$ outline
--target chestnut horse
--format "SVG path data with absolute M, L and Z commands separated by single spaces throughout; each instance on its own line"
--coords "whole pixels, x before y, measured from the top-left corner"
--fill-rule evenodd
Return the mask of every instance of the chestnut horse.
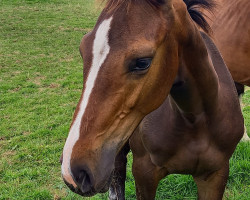
M 189 174 L 193 176 L 198 188 L 198 195 L 200 199 L 209 199 L 214 200 L 222 198 L 229 171 L 229 160 L 243 134 L 244 129 L 241 111 L 233 81 L 216 47 L 205 33 L 200 33 L 195 22 L 207 31 L 207 25 L 201 13 L 194 8 L 200 5 L 210 7 L 209 0 L 153 0 L 108 0 L 107 4 L 101 14 L 93 31 L 83 37 L 80 47 L 80 52 L 84 61 L 84 88 L 73 118 L 68 137 L 63 150 L 62 161 L 62 177 L 71 190 L 83 196 L 91 196 L 108 190 L 115 168 L 115 173 L 126 169 L 122 165 L 119 169 L 119 158 L 124 156 L 121 150 L 129 140 L 133 154 L 133 173 L 136 183 L 136 193 L 138 199 L 154 199 L 158 182 L 167 175 L 172 173 Z M 111 193 L 110 198 L 125 198 L 122 190 L 120 194 Z
M 222 55 L 231 73 L 234 80 L 235 81 L 240 84 L 250 86 L 250 39 L 249 35 L 250 27 L 250 0 L 216 0 L 217 7 L 213 13 L 208 12 L 204 10 L 206 18 L 209 23 L 211 27 L 213 32 L 213 36 L 215 43 Z
M 235 82 L 238 94 L 244 93 L 244 85 L 250 86 L 250 21 L 250 0 L 217 0 L 217 8 L 213 14 L 206 11 L 207 19 L 213 31 L 213 37 L 216 45 L 221 53 L 226 64 Z M 245 131 L 244 135 L 242 139 L 250 141 L 250 139 Z
M 250 0 L 218 0 L 218 8 L 214 15 L 208 14 L 209 22 L 213 32 L 215 43 L 220 51 L 231 73 L 234 80 L 235 81 L 240 84 L 250 86 L 250 34 L 249 36 L 250 28 Z

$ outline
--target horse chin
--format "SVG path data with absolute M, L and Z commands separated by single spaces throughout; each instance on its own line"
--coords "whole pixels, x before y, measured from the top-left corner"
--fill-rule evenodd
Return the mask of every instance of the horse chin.
M 109 187 L 111 183 L 113 175 L 113 171 L 107 180 L 104 184 L 100 184 L 102 185 L 98 188 L 102 188 L 100 189 L 99 189 L 97 193 L 104 193 L 108 191 L 109 189 Z
M 108 191 L 111 184 L 112 179 L 113 175 L 113 172 L 112 172 L 109 178 L 106 183 L 105 185 L 104 183 L 104 187 L 98 192 L 100 193 L 104 193 Z

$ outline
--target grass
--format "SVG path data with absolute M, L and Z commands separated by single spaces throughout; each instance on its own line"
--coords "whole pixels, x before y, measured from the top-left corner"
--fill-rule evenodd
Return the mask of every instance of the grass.
M 93 6 L 93 0 L 0 0 L 0 113 L 0 199 L 20 200 L 25 199 L 63 199 L 67 200 L 74 199 L 82 199 L 82 197 L 72 193 L 64 184 L 60 175 L 60 165 L 59 160 L 65 140 L 67 136 L 73 113 L 81 93 L 82 85 L 82 61 L 78 49 L 82 36 L 92 29 L 96 21 L 99 11 Z M 230 162 L 231 168 L 229 180 L 224 199 L 233 200 L 247 200 L 250 195 L 250 143 L 240 143 Z M 190 176 L 172 175 L 161 181 L 157 194 L 157 199 L 169 199 L 173 200 L 188 199 L 196 199 L 196 187 Z M 126 199 L 135 199 L 134 179 L 131 173 L 131 154 L 130 158 L 126 186 Z M 250 132 L 250 91 L 248 90 L 244 97 L 244 115 L 248 132 Z M 85 199 L 107 199 L 107 194 Z

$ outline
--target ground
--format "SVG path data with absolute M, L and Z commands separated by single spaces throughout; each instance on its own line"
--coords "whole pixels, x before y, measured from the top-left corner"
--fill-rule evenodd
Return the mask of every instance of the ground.
M 66 139 L 74 110 L 80 96 L 83 82 L 82 71 L 82 61 L 78 49 L 82 36 L 92 29 L 96 21 L 99 11 L 98 6 L 93 5 L 94 0 L 0 0 L 0 156 L 0 200 L 5 199 L 17 200 L 28 199 L 63 199 L 67 200 L 74 199 L 82 199 L 82 197 L 72 193 L 61 180 L 59 159 Z M 247 200 L 250 195 L 250 143 L 240 143 L 230 162 L 230 175 L 224 199 L 233 200 Z M 157 196 L 159 200 L 167 199 L 171 200 L 196 199 L 196 188 L 191 176 L 172 175 L 162 181 L 158 189 Z M 129 159 L 128 176 L 126 184 L 126 199 L 135 199 L 134 181 L 131 172 L 131 165 L 132 159 L 130 154 Z M 250 134 L 250 90 L 248 90 L 243 98 L 244 107 L 243 111 L 247 128 Z M 107 194 L 85 199 L 107 199 Z

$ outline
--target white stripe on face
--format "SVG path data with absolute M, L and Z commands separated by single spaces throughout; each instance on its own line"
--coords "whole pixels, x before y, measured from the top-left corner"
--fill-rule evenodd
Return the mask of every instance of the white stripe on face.
M 71 174 L 70 160 L 71 158 L 72 150 L 76 142 L 78 141 L 80 133 L 80 128 L 81 120 L 84 114 L 93 88 L 99 71 L 106 58 L 109 53 L 110 49 L 108 42 L 108 35 L 110 28 L 112 17 L 108 18 L 110 19 L 105 20 L 100 24 L 96 33 L 95 38 L 93 44 L 93 56 L 92 65 L 88 76 L 86 80 L 85 88 L 82 100 L 80 104 L 79 111 L 72 125 L 67 139 L 64 147 L 63 154 L 63 162 L 61 167 L 63 178 L 69 183 L 76 187 L 76 185 L 73 180 Z

